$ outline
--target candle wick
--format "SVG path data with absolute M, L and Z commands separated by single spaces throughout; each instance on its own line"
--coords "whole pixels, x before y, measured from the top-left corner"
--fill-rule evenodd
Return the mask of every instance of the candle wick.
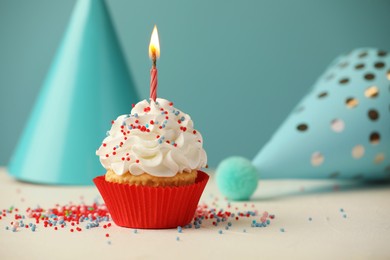
M 155 55 L 153 55 L 152 60 L 152 64 L 153 68 L 156 68 L 156 62 L 157 60 Z

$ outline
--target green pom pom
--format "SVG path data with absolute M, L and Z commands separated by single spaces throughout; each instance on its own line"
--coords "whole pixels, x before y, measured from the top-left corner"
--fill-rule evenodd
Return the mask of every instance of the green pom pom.
M 224 160 L 220 163 L 216 171 L 216 183 L 222 194 L 226 196 L 229 200 L 248 200 L 257 188 L 259 178 L 259 174 L 257 168 L 253 166 L 251 162 L 245 158 L 235 156 L 237 157 L 231 157 Z

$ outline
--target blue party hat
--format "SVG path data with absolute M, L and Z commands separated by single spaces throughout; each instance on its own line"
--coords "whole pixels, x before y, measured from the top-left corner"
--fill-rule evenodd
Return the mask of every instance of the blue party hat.
M 19 179 L 32 182 L 52 184 L 92 184 L 92 178 L 103 173 L 103 169 L 95 153 L 111 120 L 122 114 L 128 113 L 131 109 L 131 104 L 138 100 L 134 84 L 130 77 L 127 66 L 105 4 L 103 0 L 79 0 L 75 7 L 65 34 L 39 95 L 34 108 L 17 147 L 11 159 L 9 170 L 10 174 Z
M 386 52 L 371 48 L 364 48 L 355 50 L 346 55 L 339 56 L 318 80 L 310 91 L 301 101 L 264 147 L 253 160 L 253 164 L 259 169 L 262 178 L 352 178 L 381 179 L 390 177 L 390 55 Z

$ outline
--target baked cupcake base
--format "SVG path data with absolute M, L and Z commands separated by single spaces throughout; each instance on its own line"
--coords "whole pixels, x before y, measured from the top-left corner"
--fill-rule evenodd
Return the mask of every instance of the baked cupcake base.
M 139 175 L 133 175 L 128 172 L 124 173 L 123 175 L 119 175 L 115 174 L 112 170 L 108 170 L 105 176 L 105 180 L 109 182 L 119 183 L 121 184 L 140 185 L 154 187 L 177 186 L 181 186 L 191 184 L 195 182 L 197 175 L 198 170 L 193 170 L 189 173 L 179 173 L 172 177 L 158 177 L 150 175 L 146 173 Z
M 161 187 L 151 187 L 139 185 L 132 185 L 109 182 L 105 180 L 105 176 L 101 176 L 94 178 L 94 182 L 104 200 L 114 222 L 119 226 L 133 228 L 155 229 L 174 228 L 187 225 L 193 218 L 200 198 L 209 178 L 207 174 L 201 171 L 197 171 L 197 175 L 195 183 L 188 185 L 173 187 L 175 186 Z

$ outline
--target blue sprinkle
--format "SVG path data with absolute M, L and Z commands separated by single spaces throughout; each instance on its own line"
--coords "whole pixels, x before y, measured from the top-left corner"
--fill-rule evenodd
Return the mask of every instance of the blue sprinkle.
M 157 121 L 154 122 L 155 124 L 159 124 L 159 122 Z
M 252 223 L 255 224 L 257 223 L 256 220 L 252 220 Z
M 177 241 L 181 240 L 180 239 L 177 235 L 176 240 Z
M 226 226 L 225 229 L 228 230 L 229 230 L 229 226 Z
M 111 245 L 111 241 L 107 241 L 107 244 L 110 245 Z
M 312 221 L 312 218 L 310 216 L 308 220 L 311 221 Z
M 130 125 L 129 124 L 128 129 L 132 130 L 130 129 L 132 129 L 134 128 Z
M 16 232 L 16 228 L 14 226 L 12 229 L 12 232 Z
M 110 135 L 108 130 L 106 133 L 106 136 L 109 136 Z
M 162 140 L 160 138 L 158 141 L 159 144 L 162 144 Z
M 145 127 L 148 128 L 149 128 L 149 124 L 145 124 Z
M 266 222 L 268 226 L 270 224 L 270 220 L 268 220 Z
M 285 229 L 284 228 L 280 228 L 280 230 L 281 232 L 285 232 Z
M 243 229 L 243 232 L 246 233 L 246 229 Z
M 185 118 L 183 117 L 182 116 L 180 120 L 182 121 L 185 121 Z
M 344 212 L 344 209 L 342 208 L 340 208 L 340 212 Z
M 24 223 L 21 223 L 20 226 L 23 227 L 25 226 Z
M 182 233 L 182 228 L 183 227 L 179 226 L 178 225 L 177 230 L 179 233 Z
M 343 218 L 347 218 L 347 215 L 345 214 L 344 213 Z
M 35 232 L 36 228 L 36 225 L 35 225 L 31 228 L 32 232 Z
M 138 118 L 138 114 L 136 112 L 134 115 L 135 118 Z
M 119 145 L 116 145 L 117 150 L 119 147 Z
M 7 230 L 9 230 L 9 227 L 7 226 L 4 228 Z
M 179 110 L 178 112 L 177 110 L 175 113 L 176 116 L 180 114 Z
M 139 233 L 138 232 L 136 228 L 133 232 L 135 234 Z
M 221 230 L 219 230 L 218 233 L 221 234 L 224 232 Z

